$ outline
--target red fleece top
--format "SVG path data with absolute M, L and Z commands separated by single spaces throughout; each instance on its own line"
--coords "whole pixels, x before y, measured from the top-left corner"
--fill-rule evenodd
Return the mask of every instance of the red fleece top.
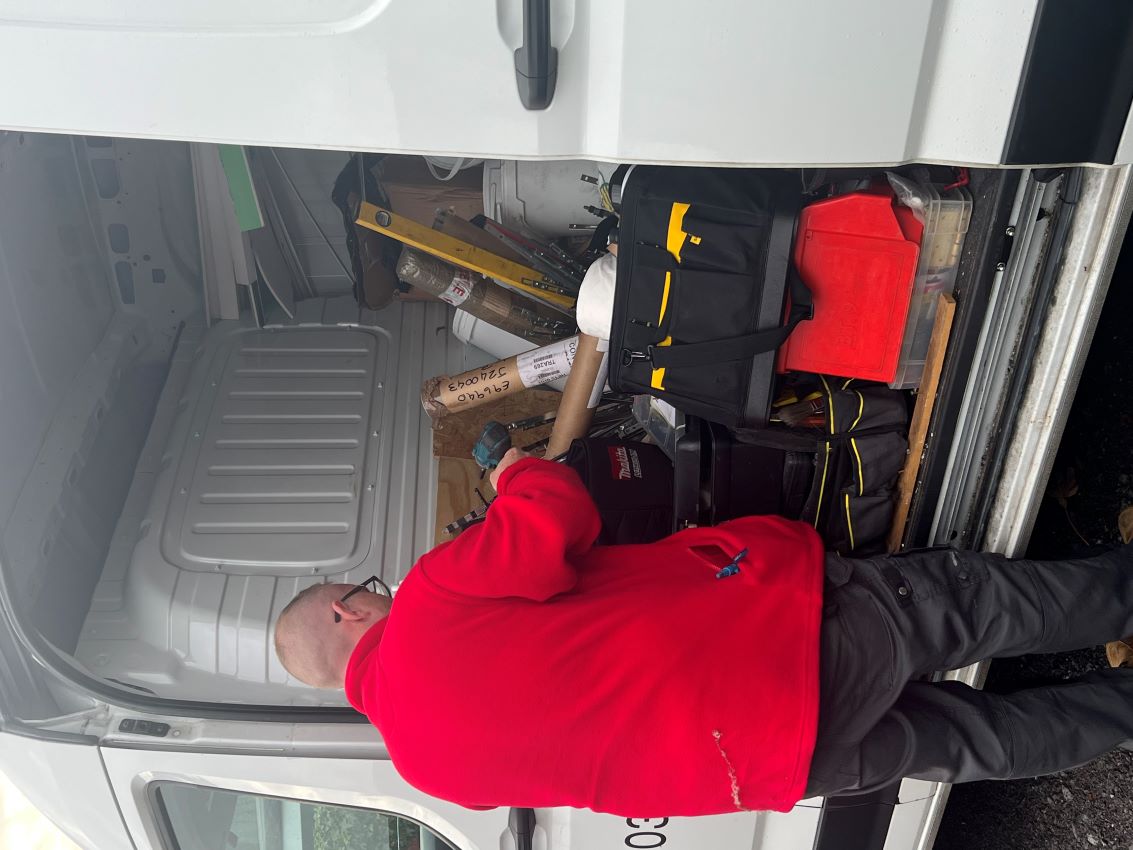
M 391 760 L 405 780 L 427 794 L 466 806 L 579 807 L 626 817 L 703 815 L 741 810 L 787 810 L 802 797 L 815 741 L 818 709 L 818 640 L 822 587 L 823 544 L 810 526 L 776 517 L 753 517 L 681 532 L 651 545 L 595 547 L 599 524 L 596 508 L 573 470 L 547 461 L 524 459 L 504 472 L 487 520 L 423 556 L 400 586 L 390 614 L 363 637 L 347 664 L 346 696 L 381 732 Z M 717 572 L 745 546 L 749 550 L 736 575 L 717 580 Z

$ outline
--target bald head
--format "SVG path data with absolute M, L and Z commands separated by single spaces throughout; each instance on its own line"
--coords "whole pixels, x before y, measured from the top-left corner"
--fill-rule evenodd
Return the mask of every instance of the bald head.
M 295 597 L 280 614 L 275 627 L 275 649 L 282 664 L 292 676 L 313 687 L 333 689 L 342 688 L 347 664 L 355 646 L 372 625 L 387 616 L 391 604 L 388 597 L 367 591 L 356 592 L 346 603 L 339 601 L 356 586 L 346 584 L 322 584 L 307 588 Z M 340 621 L 335 623 L 336 612 Z

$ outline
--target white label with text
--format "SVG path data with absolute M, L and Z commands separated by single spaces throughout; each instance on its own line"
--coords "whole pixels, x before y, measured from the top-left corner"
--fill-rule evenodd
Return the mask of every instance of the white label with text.
M 517 366 L 521 381 L 525 387 L 536 387 L 565 377 L 569 374 L 577 349 L 578 337 L 571 338 L 518 355 Z
M 438 295 L 439 299 L 454 306 L 460 306 L 466 301 L 471 293 L 474 283 L 473 274 L 460 269 L 454 276 L 446 290 Z

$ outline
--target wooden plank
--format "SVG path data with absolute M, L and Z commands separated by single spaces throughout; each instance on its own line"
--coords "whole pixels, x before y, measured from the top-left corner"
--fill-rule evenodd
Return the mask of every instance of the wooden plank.
M 472 446 L 478 438 L 486 422 L 493 420 L 506 424 L 534 416 L 556 411 L 562 397 L 558 392 L 535 389 L 527 389 L 515 395 L 494 400 L 476 408 L 455 412 L 434 421 L 433 442 L 433 452 L 436 457 L 467 459 L 471 458 Z M 549 424 L 514 434 L 514 443 L 522 447 L 549 437 L 552 426 Z
M 463 218 L 441 209 L 434 221 L 433 226 L 436 230 L 464 241 L 517 263 L 523 264 L 527 261 L 497 237 Z
M 490 501 L 495 495 L 487 475 L 480 477 L 480 469 L 474 461 L 455 458 L 441 457 L 438 463 L 438 480 L 436 514 L 434 536 L 434 546 L 453 538 L 444 532 L 445 526 L 483 503 L 475 492 L 478 487 L 484 497 Z
M 895 552 L 901 548 L 917 479 L 925 448 L 929 426 L 938 392 L 940 375 L 956 309 L 955 299 L 950 295 L 942 294 L 939 300 L 919 391 L 909 431 L 909 450 L 907 460 L 897 483 L 897 500 L 893 524 L 887 542 L 888 551 Z
M 369 203 L 362 203 L 355 223 L 462 267 L 505 282 L 537 299 L 562 309 L 572 309 L 575 303 L 575 298 L 541 288 L 538 284 L 546 283 L 546 277 L 532 268 L 508 260 L 498 255 Z

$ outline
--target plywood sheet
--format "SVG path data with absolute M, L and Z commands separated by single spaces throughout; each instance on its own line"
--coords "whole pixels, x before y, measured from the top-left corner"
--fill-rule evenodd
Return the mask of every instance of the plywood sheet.
M 473 445 L 478 438 L 486 422 L 493 420 L 506 424 L 557 410 L 562 395 L 558 392 L 536 389 L 528 389 L 516 394 L 489 402 L 469 410 L 450 414 L 434 421 L 433 455 L 443 458 L 470 459 Z M 515 433 L 512 440 L 515 445 L 523 447 L 549 437 L 552 425 L 548 424 L 537 428 Z
M 434 535 L 434 545 L 454 539 L 444 532 L 445 527 L 456 519 L 468 513 L 475 508 L 483 504 L 476 492 L 477 488 L 489 502 L 496 495 L 486 474 L 481 478 L 481 470 L 474 461 L 455 458 L 444 457 L 439 460 L 436 517 Z

